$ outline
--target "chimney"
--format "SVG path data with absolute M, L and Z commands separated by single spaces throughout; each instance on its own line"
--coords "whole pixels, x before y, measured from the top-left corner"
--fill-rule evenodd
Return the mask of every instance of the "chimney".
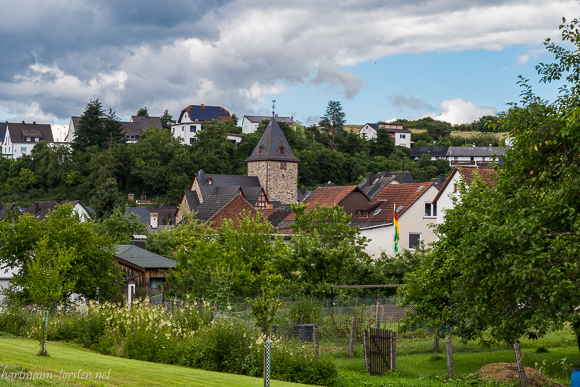
M 493 150 L 492 149 L 492 144 L 489 144 L 489 151 Z
M 25 124 L 25 121 L 23 119 L 22 124 Z
M 369 173 L 367 176 L 367 186 L 370 186 L 373 182 L 375 178 L 375 174 L 373 174 Z
M 158 222 L 159 214 L 157 213 L 150 213 L 150 225 L 153 229 L 157 229 L 158 227 Z
M 201 104 L 201 108 L 204 109 L 205 109 L 205 108 L 204 104 Z
M 141 248 L 146 249 L 146 241 L 144 240 L 131 240 L 130 243 L 130 245 L 133 245 Z
M 197 174 L 198 183 L 199 185 L 203 185 L 204 183 L 204 174 L 203 170 L 200 169 Z
M 473 142 L 472 147 L 475 148 L 475 143 L 474 144 Z
M 325 187 L 332 187 L 336 185 L 330 181 L 328 181 L 325 185 Z
M 33 121 L 33 125 L 37 124 L 36 123 L 36 121 Z

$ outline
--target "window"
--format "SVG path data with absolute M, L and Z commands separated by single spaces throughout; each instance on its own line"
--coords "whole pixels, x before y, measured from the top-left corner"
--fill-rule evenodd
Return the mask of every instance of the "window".
M 431 202 L 426 202 L 424 203 L 425 207 L 425 217 L 436 217 L 436 204 L 430 203 Z
M 26 153 L 27 152 L 27 148 L 25 147 L 21 147 L 21 153 Z
M 182 127 L 182 131 L 184 131 L 184 126 L 185 128 L 184 124 Z
M 27 141 L 31 141 L 31 138 L 30 137 L 26 137 L 25 141 L 26 140 Z
M 279 153 L 282 154 L 286 153 L 285 152 L 285 150 L 283 146 L 282 145 L 279 149 Z
M 190 125 L 190 132 L 191 132 L 195 133 L 196 131 L 196 126 L 194 125 Z
M 213 185 L 213 180 L 210 176 L 210 178 L 208 178 L 207 183 L 208 181 L 208 185 Z
M 421 234 L 419 233 L 410 233 L 409 236 L 409 249 L 414 249 L 417 247 L 419 247 L 421 240 Z
M 406 137 L 406 135 L 404 134 L 400 134 L 400 138 L 403 139 L 407 138 Z
M 261 154 L 263 153 L 263 146 L 260 145 L 258 149 L 258 153 Z
M 453 191 L 454 193 L 458 191 L 458 188 L 456 183 L 453 183 Z
M 190 144 L 193 144 L 195 142 L 195 138 L 190 138 Z

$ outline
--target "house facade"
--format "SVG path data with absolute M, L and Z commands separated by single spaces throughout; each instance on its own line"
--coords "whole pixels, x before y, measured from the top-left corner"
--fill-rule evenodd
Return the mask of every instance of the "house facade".
M 480 166 L 484 167 L 492 165 L 494 163 L 501 163 L 501 157 L 505 154 L 506 148 L 500 147 L 494 147 L 490 145 L 486 147 L 477 147 L 474 145 L 470 147 L 459 147 L 455 146 L 445 147 L 423 147 L 413 148 L 410 155 L 413 159 L 418 159 L 425 154 L 429 155 L 433 161 L 440 159 L 444 159 L 448 161 L 451 166 L 472 166 L 476 167 Z
M 162 128 L 162 122 L 160 117 L 144 116 L 132 116 L 130 122 L 121 122 L 122 126 L 122 131 L 125 137 L 125 142 L 129 144 L 136 143 L 147 130 L 151 127 L 155 127 Z M 71 116 L 66 135 L 63 142 L 70 143 L 73 141 L 81 116 Z
M 370 123 L 366 123 L 360 130 L 359 135 L 368 139 L 372 139 L 376 138 L 378 129 L 385 129 L 390 134 L 391 138 L 396 146 L 401 146 L 411 148 L 411 131 L 407 129 L 404 125 L 395 124 L 379 123 L 374 124 Z
M 44 141 L 48 143 L 53 143 L 53 136 L 50 124 L 37 124 L 35 121 L 31 123 L 26 123 L 23 120 L 22 123 L 11 123 L 7 122 L 0 124 L 0 136 L 3 140 L 2 145 L 2 155 L 6 158 L 14 159 L 30 154 L 37 142 Z
M 476 174 L 488 184 L 493 185 L 495 184 L 495 171 L 493 168 L 489 168 L 468 166 L 458 166 L 460 167 L 455 167 L 444 183 L 438 194 L 433 200 L 433 204 L 437 209 L 437 223 L 439 224 L 445 222 L 445 212 L 455 206 L 454 199 L 459 198 L 459 187 L 463 182 L 468 188 Z
M 272 116 L 258 116 L 244 115 L 242 122 L 242 133 L 247 134 L 254 133 L 257 129 L 260 123 L 265 120 L 270 120 Z M 276 122 L 284 122 L 290 125 L 294 124 L 293 117 L 283 117 L 275 116 Z
M 428 245 L 436 240 L 432 225 L 436 223 L 437 217 L 437 209 L 433 207 L 432 201 L 439 191 L 433 182 L 425 183 L 399 184 L 387 185 L 365 208 L 361 207 L 351 219 L 351 225 L 360 227 L 361 235 L 369 239 L 366 251 L 372 258 L 378 258 L 383 252 L 388 255 L 394 255 L 394 239 L 395 231 L 393 221 L 393 215 L 396 210 L 400 229 L 400 237 L 398 245 L 399 252 L 404 249 L 413 250 L 422 243 Z
M 196 140 L 196 136 L 198 132 L 204 129 L 206 125 L 215 120 L 222 122 L 232 122 L 232 118 L 229 111 L 219 106 L 207 106 L 202 104 L 200 105 L 190 105 L 182 110 L 176 124 L 172 125 L 171 128 L 172 134 L 176 137 L 181 138 L 184 144 L 192 144 Z M 228 138 L 237 142 L 241 141 L 241 137 L 237 137 Z

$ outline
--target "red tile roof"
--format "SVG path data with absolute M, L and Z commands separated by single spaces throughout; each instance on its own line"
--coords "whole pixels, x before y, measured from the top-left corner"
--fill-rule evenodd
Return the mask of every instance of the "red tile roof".
M 395 209 L 398 217 L 404 214 L 406 210 L 416 202 L 434 183 L 432 182 L 427 182 L 423 183 L 401 184 L 388 185 L 378 194 L 364 211 L 359 213 L 352 217 L 351 223 L 355 224 L 360 223 L 392 223 L 393 217 L 393 213 Z
M 460 166 L 456 166 L 446 180 L 444 184 L 435 198 L 434 197 L 433 203 L 436 203 L 443 192 L 453 179 L 454 175 L 459 172 L 468 187 L 470 185 L 476 173 L 487 185 L 494 186 L 497 184 L 495 179 L 496 177 L 496 173 L 495 169 L 491 168 L 476 167 Z
M 321 206 L 332 207 L 336 204 L 340 204 L 349 194 L 356 190 L 364 194 L 357 185 L 353 185 L 349 186 L 340 186 L 318 187 L 302 202 L 307 205 L 307 211 L 313 211 L 317 203 Z M 292 211 L 283 221 L 289 221 L 294 220 L 294 214 Z

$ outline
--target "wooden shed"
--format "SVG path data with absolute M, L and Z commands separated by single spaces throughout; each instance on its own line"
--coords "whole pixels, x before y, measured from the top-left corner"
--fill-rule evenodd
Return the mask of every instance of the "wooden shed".
M 149 251 L 143 248 L 133 245 L 117 245 L 117 252 L 115 258 L 119 266 L 125 275 L 126 283 L 133 283 L 138 286 L 143 286 L 153 288 L 159 287 L 165 283 L 165 276 L 164 271 L 175 266 L 177 262 Z

